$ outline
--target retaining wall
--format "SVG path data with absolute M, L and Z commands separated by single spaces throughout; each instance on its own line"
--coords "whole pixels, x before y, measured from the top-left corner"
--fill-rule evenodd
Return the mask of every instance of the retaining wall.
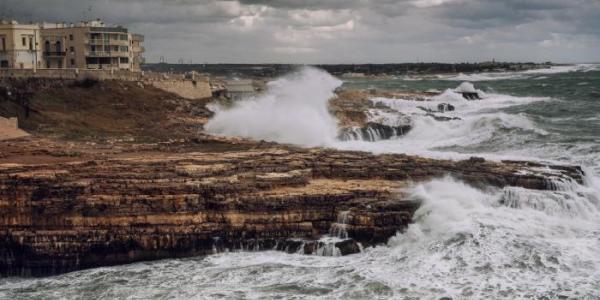
M 141 80 L 143 74 L 140 72 L 133 72 L 126 70 L 104 70 L 82 69 L 71 68 L 69 69 L 37 69 L 35 72 L 31 69 L 0 69 L 0 77 L 23 78 L 44 78 L 67 79 L 74 79 L 72 80 L 90 78 L 101 80 L 109 80 L 114 79 L 119 80 L 134 81 Z
M 184 98 L 189 99 L 201 99 L 208 98 L 212 97 L 212 92 L 208 80 L 199 80 L 194 81 L 190 80 L 163 80 L 161 81 L 151 81 L 152 85 L 168 92 L 174 93 Z
M 0 128 L 6 128 L 17 129 L 18 127 L 18 120 L 16 117 L 10 118 L 8 118 L 0 117 Z

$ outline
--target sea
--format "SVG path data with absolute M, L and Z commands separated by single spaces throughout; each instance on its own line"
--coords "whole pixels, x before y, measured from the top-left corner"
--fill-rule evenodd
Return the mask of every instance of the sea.
M 556 191 L 537 191 L 514 187 L 496 188 L 474 188 L 449 175 L 414 184 L 407 190 L 410 197 L 423 201 L 407 230 L 392 237 L 386 244 L 366 248 L 360 253 L 346 256 L 289 254 L 275 251 L 233 251 L 204 257 L 164 260 L 85 270 L 44 278 L 0 278 L 0 299 L 600 299 L 600 149 L 600 64 L 578 64 L 517 72 L 374 78 L 338 79 L 321 70 L 306 68 L 270 82 L 265 93 L 239 102 L 231 107 L 212 106 L 215 115 L 204 128 L 209 133 L 294 144 L 306 147 L 323 147 L 379 153 L 405 153 L 435 158 L 459 160 L 475 156 L 491 160 L 512 159 L 581 166 L 585 173 L 584 184 L 562 182 Z M 382 123 L 410 122 L 411 131 L 388 139 L 339 140 L 337 121 L 328 111 L 328 101 L 337 89 L 396 90 L 415 92 L 436 91 L 425 101 L 372 97 L 373 103 L 387 106 L 404 115 L 373 113 Z M 423 108 L 436 110 L 439 104 L 451 104 L 455 109 L 443 113 L 451 119 L 439 121 L 423 113 Z M 466 83 L 479 93 L 481 100 L 466 100 L 455 90 Z

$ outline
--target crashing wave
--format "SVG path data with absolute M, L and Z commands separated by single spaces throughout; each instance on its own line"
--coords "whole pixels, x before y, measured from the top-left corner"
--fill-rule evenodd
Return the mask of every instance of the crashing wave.
M 270 82 L 265 93 L 252 98 L 237 102 L 230 108 L 218 108 L 213 118 L 209 120 L 205 126 L 205 130 L 209 133 L 217 135 L 246 137 L 258 140 L 265 140 L 309 146 L 322 146 L 331 144 L 337 136 L 337 126 L 335 118 L 328 111 L 328 100 L 334 96 L 334 90 L 343 83 L 324 71 L 306 66 L 297 72 Z
M 367 119 L 366 123 L 361 127 L 356 126 L 347 128 L 342 128 L 338 138 L 343 141 L 365 141 L 374 142 L 402 136 L 406 134 L 411 128 L 411 118 L 408 116 L 397 111 L 385 107 L 383 108 L 370 109 L 365 112 Z

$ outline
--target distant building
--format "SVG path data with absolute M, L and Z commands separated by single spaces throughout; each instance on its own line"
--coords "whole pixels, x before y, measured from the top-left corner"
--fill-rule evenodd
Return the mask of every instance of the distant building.
M 9 68 L 32 69 L 42 66 L 42 53 L 38 46 L 41 39 L 41 33 L 38 25 L 28 24 L 19 24 L 15 21 L 4 21 L 0 23 L 0 68 Z
M 239 100 L 251 96 L 255 95 L 256 93 L 252 80 L 229 80 L 225 82 L 225 96 L 230 99 L 235 100 Z
M 142 54 L 145 50 L 142 46 L 144 39 L 142 35 L 129 33 L 127 28 L 116 26 L 108 26 L 99 20 L 82 22 L 76 24 L 56 23 L 45 23 L 21 25 L 14 21 L 9 22 L 5 25 L 0 25 L 0 37 L 9 36 L 12 29 L 12 41 L 15 37 L 32 38 L 32 43 L 27 43 L 29 51 L 37 53 L 37 60 L 29 59 L 28 63 L 21 61 L 9 62 L 1 66 L 5 68 L 23 68 L 28 69 L 32 68 L 35 62 L 37 68 L 55 68 L 106 69 L 140 71 L 140 65 L 143 61 Z M 24 51 L 26 47 L 10 42 L 6 42 L 6 52 Z M 30 54 L 24 57 L 35 57 Z

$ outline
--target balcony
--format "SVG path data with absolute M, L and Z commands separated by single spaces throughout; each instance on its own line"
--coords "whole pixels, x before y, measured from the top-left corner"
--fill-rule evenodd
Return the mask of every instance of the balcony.
M 107 45 L 124 46 L 128 46 L 129 44 L 129 40 L 113 39 L 85 39 L 84 42 L 89 45 Z
M 62 51 L 53 51 L 55 52 L 49 51 L 45 51 L 44 54 L 44 56 L 53 57 L 61 57 L 66 56 L 66 52 Z
M 129 53 L 128 52 L 114 51 L 87 51 L 86 50 L 85 55 L 89 57 L 128 57 Z
M 102 45 L 109 44 L 109 39 L 86 39 L 86 43 L 92 45 Z

